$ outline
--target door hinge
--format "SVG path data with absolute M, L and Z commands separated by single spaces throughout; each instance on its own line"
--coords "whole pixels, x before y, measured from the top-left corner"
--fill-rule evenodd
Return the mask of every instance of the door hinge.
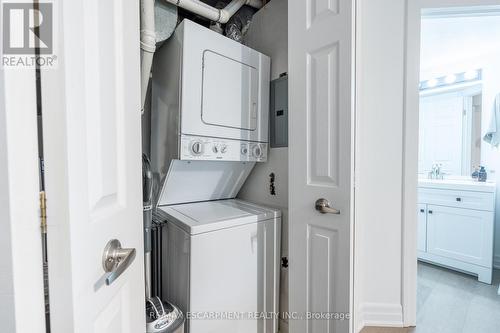
M 42 233 L 47 233 L 47 222 L 46 203 L 46 195 L 45 191 L 41 191 L 39 194 L 40 203 L 40 225 Z

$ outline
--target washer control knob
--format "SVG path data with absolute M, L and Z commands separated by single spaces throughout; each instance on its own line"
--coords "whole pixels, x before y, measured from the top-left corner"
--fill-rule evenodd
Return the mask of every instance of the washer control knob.
M 263 154 L 263 151 L 260 145 L 255 145 L 252 149 L 252 155 L 256 158 L 261 158 Z
M 215 144 L 212 149 L 212 150 L 214 153 L 218 153 L 220 150 L 219 146 L 216 144 Z
M 194 155 L 199 155 L 203 153 L 203 143 L 200 141 L 194 141 L 191 145 L 191 150 Z
M 227 152 L 227 146 L 228 145 L 224 144 L 222 146 L 221 144 L 220 150 L 222 154 L 223 152 L 223 154 Z
M 248 153 L 248 147 L 246 145 L 242 145 L 241 150 L 241 154 L 243 155 L 247 155 Z

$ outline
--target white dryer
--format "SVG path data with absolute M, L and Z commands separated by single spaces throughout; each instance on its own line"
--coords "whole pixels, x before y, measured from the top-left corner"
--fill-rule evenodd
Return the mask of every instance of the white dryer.
M 155 54 L 152 91 L 152 148 L 155 153 L 166 153 L 166 159 L 217 161 L 265 161 L 267 157 L 270 80 L 270 57 L 184 18 L 177 28 L 174 34 Z
M 278 302 L 281 214 L 279 210 L 272 209 L 235 199 L 230 199 L 159 207 L 166 214 L 168 223 L 164 236 L 167 241 L 163 249 L 164 262 L 163 269 L 164 299 L 168 299 L 179 306 L 186 315 L 187 321 L 187 333 L 276 333 L 278 329 Z

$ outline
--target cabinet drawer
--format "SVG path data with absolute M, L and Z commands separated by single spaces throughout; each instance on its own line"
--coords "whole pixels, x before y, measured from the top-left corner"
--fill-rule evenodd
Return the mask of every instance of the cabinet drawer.
M 442 189 L 418 188 L 418 202 L 420 203 L 469 209 L 488 211 L 494 211 L 495 201 L 494 193 L 467 191 L 461 191 Z

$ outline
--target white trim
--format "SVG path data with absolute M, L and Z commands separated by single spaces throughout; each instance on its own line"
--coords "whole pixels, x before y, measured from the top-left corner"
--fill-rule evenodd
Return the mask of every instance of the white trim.
M 360 317 L 358 323 L 357 332 L 359 332 L 365 327 L 371 326 L 390 327 L 403 327 L 403 311 L 401 304 L 377 303 L 364 303 L 360 305 L 358 313 Z
M 0 332 L 26 332 L 45 333 L 45 314 L 43 286 L 42 253 L 39 212 L 39 175 L 36 105 L 35 70 L 26 68 L 4 68 L 0 73 L 0 145 L 0 282 Z
M 413 139 L 418 137 L 418 123 L 419 119 L 418 112 L 419 90 L 419 56 L 413 56 L 417 51 L 419 55 L 420 33 L 420 12 L 416 15 L 410 15 L 416 11 L 415 1 L 407 1 L 405 67 L 405 79 L 403 129 L 403 149 L 402 212 L 402 293 L 401 297 L 404 326 L 416 326 L 416 317 L 417 255 L 417 219 L 416 212 L 418 176 L 418 140 Z M 417 29 L 410 28 L 417 24 Z M 417 71 L 410 70 L 417 67 Z M 408 93 L 413 90 L 413 94 Z
M 407 0 L 407 11 L 405 77 L 404 136 L 403 157 L 403 182 L 402 247 L 402 298 L 404 326 L 416 326 L 416 301 L 417 267 L 416 261 L 417 225 L 416 207 L 417 203 L 417 187 L 418 143 L 418 120 L 419 75 L 420 65 L 420 24 L 422 9 L 429 13 L 429 9 L 446 8 L 473 7 L 472 9 L 476 15 L 480 10 L 491 11 L 493 6 L 498 5 L 498 0 Z
M 498 269 L 500 269 L 500 254 L 496 254 L 494 255 L 493 264 L 493 268 Z
M 481 6 L 481 8 L 476 10 L 469 10 L 471 9 L 466 7 L 444 8 L 431 8 L 423 11 L 422 14 L 423 18 L 427 19 L 440 18 L 470 17 L 473 16 L 477 17 L 488 16 L 496 16 L 500 15 L 500 6 Z
M 357 56 L 358 36 L 358 22 L 357 18 L 358 4 L 358 0 L 351 0 L 352 5 L 351 14 L 351 74 L 351 124 L 351 139 L 350 184 L 350 227 L 349 231 L 350 235 L 349 254 L 350 255 L 349 266 L 350 273 L 349 280 L 349 311 L 351 315 L 349 327 L 349 333 L 355 333 L 355 325 L 357 318 L 355 299 L 355 278 L 356 274 L 355 269 L 356 264 L 355 257 L 355 244 L 356 240 L 355 233 L 356 228 L 355 205 L 355 184 L 356 162 L 356 156 L 357 102 L 357 70 L 358 60 Z
M 419 92 L 420 97 L 426 97 L 439 94 L 445 93 L 458 92 L 462 91 L 464 96 L 468 95 L 473 96 L 482 93 L 482 80 L 478 80 L 478 81 L 462 83 L 444 87 L 429 89 Z

